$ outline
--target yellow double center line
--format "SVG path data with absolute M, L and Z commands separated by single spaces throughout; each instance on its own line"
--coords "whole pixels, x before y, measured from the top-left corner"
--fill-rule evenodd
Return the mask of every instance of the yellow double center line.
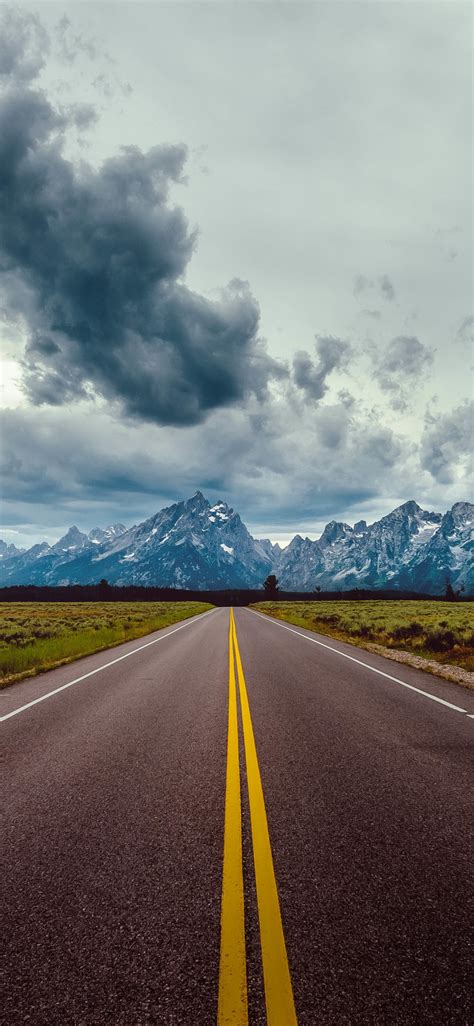
M 236 665 L 242 720 L 260 935 L 267 1022 L 268 1026 L 297 1026 L 297 1021 L 282 922 L 262 785 L 247 692 L 236 632 L 234 616 L 231 609 L 229 633 L 229 700 L 223 871 L 221 918 L 221 938 L 217 1026 L 248 1026 L 248 1009 L 245 934 L 244 890 L 242 860 L 242 827 L 236 673 Z

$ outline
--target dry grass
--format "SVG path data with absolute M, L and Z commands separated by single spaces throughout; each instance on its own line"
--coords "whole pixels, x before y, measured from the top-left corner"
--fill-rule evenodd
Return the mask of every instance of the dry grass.
M 21 679 L 72 661 L 78 658 L 142 636 L 211 608 L 208 603 L 194 602 L 182 602 L 128 603 L 124 602 L 54 603 L 0 603 L 0 687 Z
M 364 648 L 373 648 L 374 643 L 387 649 L 410 653 L 435 663 L 439 666 L 456 666 L 470 672 L 474 671 L 474 603 L 405 600 L 395 601 L 374 600 L 352 601 L 322 601 L 307 602 L 264 602 L 256 604 L 255 608 L 274 617 Z

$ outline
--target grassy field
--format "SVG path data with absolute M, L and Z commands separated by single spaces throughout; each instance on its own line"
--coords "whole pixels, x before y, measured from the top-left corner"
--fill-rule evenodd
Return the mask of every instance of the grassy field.
M 372 648 L 374 644 L 390 649 L 407 652 L 441 664 L 460 667 L 468 671 L 474 671 L 474 603 L 451 603 L 435 601 L 386 601 L 382 600 L 350 601 L 261 602 L 253 607 L 274 617 L 361 647 Z
M 92 602 L 88 603 L 0 603 L 0 688 L 21 678 L 73 661 L 78 658 L 142 636 L 211 608 L 208 603 L 194 602 L 157 602 L 153 603 Z

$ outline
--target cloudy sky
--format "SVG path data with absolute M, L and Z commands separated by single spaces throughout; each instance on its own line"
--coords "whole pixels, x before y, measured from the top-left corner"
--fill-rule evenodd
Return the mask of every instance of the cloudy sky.
M 223 498 L 235 507 L 253 532 L 285 543 L 297 530 L 316 538 L 328 519 L 373 520 L 409 498 L 444 512 L 454 501 L 473 497 L 468 475 L 472 376 L 472 11 L 471 4 L 427 2 L 219 3 L 43 3 L 0 6 L 0 335 L 2 342 L 2 538 L 22 544 L 55 539 L 73 522 L 85 530 L 119 520 L 129 525 L 199 488 L 211 499 Z

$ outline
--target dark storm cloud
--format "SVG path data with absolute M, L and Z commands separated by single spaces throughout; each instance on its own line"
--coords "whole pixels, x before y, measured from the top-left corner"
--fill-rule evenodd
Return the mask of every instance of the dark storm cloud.
M 83 164 L 77 169 L 63 154 L 64 135 L 70 127 L 83 129 L 94 115 L 90 108 L 55 109 L 42 91 L 24 86 L 24 80 L 40 67 L 29 54 L 35 54 L 36 25 L 19 18 L 17 35 L 9 28 L 3 61 L 11 82 L 0 100 L 0 266 L 7 311 L 23 317 L 30 338 L 24 356 L 24 386 L 33 404 L 59 405 L 94 393 L 117 402 L 128 415 L 166 424 L 195 424 L 214 408 L 238 402 L 252 394 L 264 398 L 269 379 L 284 372 L 268 355 L 258 335 L 259 308 L 246 283 L 235 279 L 214 301 L 194 293 L 182 281 L 196 241 L 181 210 L 169 204 L 169 186 L 181 182 L 186 154 L 185 146 L 156 146 L 144 153 L 136 147 L 127 147 L 96 170 Z
M 397 336 L 390 342 L 382 359 L 382 365 L 380 369 L 380 374 L 386 373 L 387 379 L 385 386 L 388 390 L 391 386 L 390 381 L 390 375 L 396 376 L 417 377 L 423 369 L 431 364 L 433 360 L 432 352 L 414 336 Z
M 378 465 L 379 467 L 392 468 L 396 466 L 402 456 L 403 448 L 403 443 L 394 433 L 391 429 L 382 426 L 377 429 L 368 430 L 361 436 L 360 445 L 362 454 L 367 457 L 372 465 Z
M 351 421 L 350 418 L 350 408 L 341 403 L 341 405 L 323 406 L 320 409 L 315 423 L 315 427 L 318 439 L 326 449 L 339 450 L 345 445 Z
M 346 365 L 351 354 L 351 347 L 349 343 L 341 339 L 330 336 L 317 336 L 315 346 L 317 361 L 315 362 L 307 351 L 297 351 L 293 360 L 293 375 L 295 383 L 303 392 L 307 401 L 318 401 L 325 395 L 329 386 L 326 380 L 333 370 L 342 368 Z
M 391 404 L 392 408 L 399 410 L 407 409 L 410 392 L 416 384 L 420 383 L 422 376 L 426 375 L 433 362 L 433 354 L 431 350 L 420 342 L 418 338 L 413 336 L 397 336 L 391 341 L 383 352 L 377 354 L 374 376 L 383 391 L 392 395 Z
M 85 416 L 83 408 L 45 409 L 40 418 L 32 407 L 0 412 L 3 447 L 1 455 L 5 515 L 12 526 L 36 519 L 51 527 L 52 503 L 60 524 L 76 523 L 80 512 L 83 528 L 119 519 L 127 523 L 142 519 L 170 501 L 190 495 L 198 487 L 215 498 L 224 497 L 246 518 L 259 514 L 262 523 L 294 525 L 300 531 L 303 523 L 326 516 L 347 519 L 346 510 L 383 490 L 388 480 L 392 487 L 399 463 L 406 467 L 404 444 L 391 430 L 366 419 L 359 409 L 346 409 L 342 405 L 305 407 L 296 423 L 291 406 L 278 401 L 266 403 L 254 417 L 242 408 L 214 411 L 208 420 L 188 430 L 184 447 L 182 432 L 173 427 L 120 423 L 96 407 Z
M 134 447 L 124 449 L 119 458 L 114 450 L 116 427 L 110 420 L 70 415 L 55 415 L 55 411 L 45 411 L 40 421 L 31 407 L 0 411 L 0 422 L 3 443 L 0 458 L 3 497 L 5 502 L 48 505 L 75 501 L 79 496 L 84 502 L 97 500 L 110 492 L 143 492 L 156 490 L 156 468 L 151 457 Z
M 443 484 L 449 484 L 456 480 L 460 466 L 472 460 L 472 443 L 474 431 L 474 403 L 467 401 L 448 413 L 428 414 L 426 420 L 424 432 L 422 436 L 420 460 L 422 466 L 439 482 Z

